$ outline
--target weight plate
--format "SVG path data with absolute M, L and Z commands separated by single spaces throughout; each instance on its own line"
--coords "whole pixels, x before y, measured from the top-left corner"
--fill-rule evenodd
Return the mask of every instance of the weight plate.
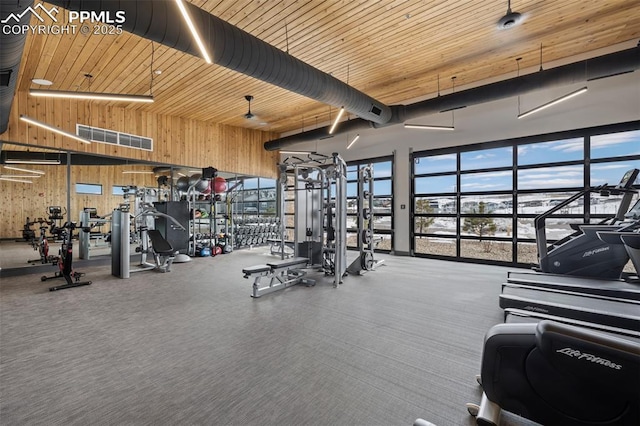
M 364 270 L 370 270 L 372 266 L 374 263 L 373 257 L 373 253 L 368 251 L 366 252 L 362 252 L 361 255 L 361 268 Z
M 364 245 L 370 245 L 372 241 L 372 233 L 370 229 L 365 229 L 361 231 L 361 243 Z

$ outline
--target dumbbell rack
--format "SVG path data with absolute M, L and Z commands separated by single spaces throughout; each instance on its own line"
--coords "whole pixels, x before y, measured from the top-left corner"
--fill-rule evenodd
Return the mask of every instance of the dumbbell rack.
M 281 236 L 281 225 L 279 217 L 257 217 L 253 218 L 235 218 L 233 228 L 234 246 L 238 248 L 256 246 L 268 244 L 268 239 L 279 239 Z

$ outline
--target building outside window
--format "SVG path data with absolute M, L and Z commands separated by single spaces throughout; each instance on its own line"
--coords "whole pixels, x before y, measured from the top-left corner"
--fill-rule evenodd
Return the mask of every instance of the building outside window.
M 618 183 L 627 170 L 640 167 L 640 129 L 622 125 L 481 144 L 465 147 L 418 152 L 413 154 L 412 205 L 413 236 L 412 251 L 417 256 L 508 264 L 537 264 L 535 240 L 534 218 L 576 193 L 590 186 Z M 547 221 L 547 239 L 551 243 L 572 233 L 571 223 L 594 223 L 611 216 L 615 213 L 621 197 L 592 194 L 577 200 L 564 208 Z

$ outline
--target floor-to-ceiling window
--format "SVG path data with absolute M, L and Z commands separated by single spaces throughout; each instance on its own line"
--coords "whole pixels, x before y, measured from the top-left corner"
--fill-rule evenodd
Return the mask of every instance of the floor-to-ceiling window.
M 640 167 L 640 122 L 610 126 L 446 149 L 413 153 L 412 206 L 412 250 L 415 255 L 422 256 L 508 264 L 526 264 L 537 263 L 536 238 L 533 221 L 536 216 L 585 188 L 605 184 L 616 185 L 627 170 Z M 620 202 L 621 195 L 592 193 L 563 208 L 547 220 L 546 235 L 549 242 L 558 240 L 572 233 L 571 223 L 596 222 L 614 215 Z

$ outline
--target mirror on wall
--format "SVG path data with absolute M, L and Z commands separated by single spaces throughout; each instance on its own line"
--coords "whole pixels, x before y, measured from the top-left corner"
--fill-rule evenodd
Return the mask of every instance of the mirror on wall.
M 55 231 L 67 221 L 79 222 L 81 212 L 90 210 L 94 223 L 106 217 L 103 224 L 91 229 L 91 259 L 110 255 L 109 237 L 110 223 L 108 219 L 113 210 L 123 203 L 134 205 L 162 201 L 183 201 L 188 203 L 193 217 L 207 220 L 212 211 L 222 217 L 230 212 L 239 222 L 264 216 L 276 217 L 276 180 L 235 174 L 219 170 L 209 184 L 199 180 L 204 169 L 179 165 L 148 163 L 82 153 L 69 153 L 39 147 L 2 143 L 0 154 L 0 213 L 4 219 L 0 223 L 0 267 L 6 272 L 7 268 L 28 267 L 42 264 L 38 262 L 27 262 L 38 257 L 39 253 L 34 243 L 44 231 L 49 238 L 51 255 L 56 255 L 62 242 L 56 240 Z M 189 232 L 201 235 L 211 231 L 211 221 L 201 220 Z M 222 225 L 215 230 L 226 230 Z M 74 250 L 74 257 L 78 256 L 78 250 Z

